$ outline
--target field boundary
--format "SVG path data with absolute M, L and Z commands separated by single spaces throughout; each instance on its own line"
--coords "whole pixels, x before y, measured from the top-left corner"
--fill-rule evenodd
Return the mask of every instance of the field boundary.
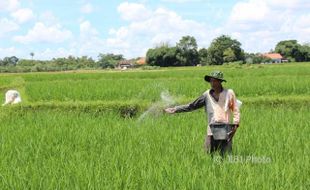
M 41 102 L 31 103 L 27 102 L 16 105 L 12 105 L 0 108 L 3 111 L 30 111 L 53 110 L 60 110 L 84 112 L 92 113 L 109 112 L 119 112 L 123 115 L 134 115 L 137 113 L 146 111 L 150 107 L 155 104 L 163 108 L 168 107 L 168 105 L 162 104 L 158 104 L 161 102 L 151 102 L 136 100 L 126 102 L 122 101 L 77 101 L 59 102 L 55 101 L 51 102 Z M 298 109 L 302 107 L 306 107 L 310 108 L 310 97 L 304 96 L 289 96 L 285 97 L 242 97 L 239 99 L 243 102 L 242 107 L 253 106 L 281 107 L 282 106 Z M 185 99 L 181 99 L 177 101 L 177 105 L 189 103 L 195 99 L 191 99 L 187 98 Z

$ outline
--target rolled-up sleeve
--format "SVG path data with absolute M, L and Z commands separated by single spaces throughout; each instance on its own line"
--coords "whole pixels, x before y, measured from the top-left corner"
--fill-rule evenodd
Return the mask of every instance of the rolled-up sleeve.
M 234 92 L 231 89 L 230 94 L 230 103 L 229 107 L 233 114 L 233 123 L 235 124 L 239 124 L 240 120 L 240 111 L 237 103 L 237 99 Z
M 192 102 L 188 104 L 184 105 L 177 106 L 175 107 L 176 109 L 176 113 L 184 112 L 188 112 L 204 107 L 206 103 L 206 99 L 205 95 L 203 95 L 201 96 Z

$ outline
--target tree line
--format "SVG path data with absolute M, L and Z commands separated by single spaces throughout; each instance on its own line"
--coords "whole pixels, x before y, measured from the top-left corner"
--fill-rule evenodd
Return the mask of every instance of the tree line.
M 235 62 L 244 63 L 255 63 L 253 64 L 271 62 L 270 58 L 266 57 L 259 53 L 248 53 L 243 50 L 239 41 L 226 35 L 221 35 L 213 40 L 208 48 L 204 48 L 198 49 L 197 43 L 194 37 L 190 36 L 183 36 L 176 46 L 170 46 L 167 44 L 162 44 L 157 47 L 148 50 L 146 56 L 148 64 L 156 66 L 194 66 L 199 64 L 202 65 L 221 65 L 225 63 Z M 297 42 L 297 40 L 287 40 L 285 41 L 281 41 L 276 45 L 275 50 L 272 50 L 268 53 L 279 53 L 290 62 L 299 62 L 310 61 L 310 44 L 306 44 L 302 45 Z
M 125 60 L 122 54 L 113 54 L 107 53 L 109 54 L 98 54 L 98 60 L 96 61 L 90 57 L 85 56 L 79 57 L 69 56 L 66 58 L 54 58 L 51 60 L 42 61 L 40 60 L 19 59 L 15 56 L 9 57 L 5 57 L 2 61 L 0 58 L 0 72 L 29 72 L 52 71 L 65 71 L 69 70 L 88 69 L 100 69 L 115 68 L 120 61 Z M 33 57 L 35 53 L 32 52 L 29 54 Z
M 233 62 L 254 64 L 270 62 L 271 60 L 259 53 L 248 53 L 243 50 L 239 41 L 226 35 L 221 35 L 213 40 L 208 48 L 202 48 L 198 49 L 197 40 L 192 36 L 183 36 L 175 46 L 171 46 L 165 42 L 155 47 L 148 50 L 146 54 L 146 61 L 148 65 L 153 66 L 167 67 L 170 66 L 185 66 L 208 65 L 220 65 Z M 98 60 L 95 60 L 90 57 L 85 56 L 79 57 L 70 56 L 66 58 L 54 58 L 51 60 L 44 61 L 38 60 L 33 60 L 35 55 L 32 51 L 29 55 L 33 58 L 31 60 L 27 59 L 20 59 L 15 56 L 7 57 L 0 59 L 0 72 L 25 72 L 48 71 L 59 71 L 83 69 L 100 69 L 115 68 L 120 62 L 125 60 L 124 56 L 120 54 L 114 54 L 110 53 L 98 55 Z M 271 50 L 272 53 L 279 53 L 290 62 L 299 62 L 310 61 L 310 44 L 300 44 L 295 40 L 286 40 L 278 42 L 274 50 Z M 138 58 L 130 60 L 134 63 Z

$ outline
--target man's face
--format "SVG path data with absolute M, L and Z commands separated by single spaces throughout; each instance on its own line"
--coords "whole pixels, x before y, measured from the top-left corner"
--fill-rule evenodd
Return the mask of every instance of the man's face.
M 221 82 L 220 80 L 212 78 L 210 78 L 210 84 L 212 89 L 218 89 L 222 87 Z

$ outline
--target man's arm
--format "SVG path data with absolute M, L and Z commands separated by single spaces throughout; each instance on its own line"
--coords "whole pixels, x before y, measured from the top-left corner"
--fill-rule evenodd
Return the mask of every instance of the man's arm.
M 239 125 L 240 119 L 240 111 L 237 103 L 237 99 L 233 90 L 230 89 L 229 92 L 230 93 L 229 96 L 229 108 L 231 111 L 233 115 L 233 124 Z
M 202 95 L 191 103 L 184 105 L 182 105 L 170 108 L 166 108 L 165 111 L 165 112 L 169 113 L 173 114 L 171 113 L 189 112 L 200 108 L 204 106 L 206 102 L 205 103 L 206 99 L 205 95 Z
M 233 137 L 236 132 L 237 128 L 239 127 L 240 117 L 240 111 L 237 103 L 237 99 L 234 92 L 231 89 L 231 93 L 229 103 L 230 101 L 229 107 L 233 114 L 233 121 L 234 127 L 233 127 L 231 132 L 230 132 L 228 141 L 231 141 Z

